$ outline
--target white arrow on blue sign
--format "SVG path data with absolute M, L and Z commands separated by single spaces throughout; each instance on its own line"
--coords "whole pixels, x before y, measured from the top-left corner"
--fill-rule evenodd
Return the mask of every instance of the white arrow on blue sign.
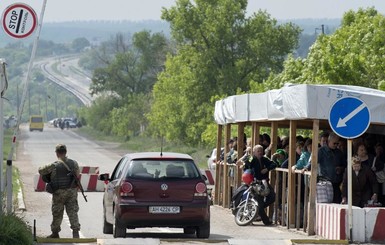
M 360 136 L 365 133 L 368 128 L 370 124 L 370 112 L 367 105 L 360 99 L 353 97 L 345 97 L 335 102 L 331 108 L 329 116 L 329 124 L 334 132 L 341 137 L 348 139 L 356 138 Z

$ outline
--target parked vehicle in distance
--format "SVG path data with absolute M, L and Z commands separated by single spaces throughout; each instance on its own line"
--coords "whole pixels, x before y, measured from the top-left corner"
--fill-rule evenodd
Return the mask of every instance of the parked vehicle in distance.
M 210 155 L 206 155 L 206 157 L 208 158 L 207 162 L 209 171 L 210 170 L 214 170 L 216 169 L 217 159 L 217 148 L 215 148 L 211 151 Z M 225 150 L 223 149 L 225 148 L 221 148 L 221 151 Z
M 204 178 L 191 156 L 185 154 L 165 152 L 143 152 L 126 154 L 116 165 L 111 175 L 106 173 L 99 176 L 99 180 L 107 181 L 103 199 L 103 211 L 104 215 L 103 234 L 111 234 L 115 237 L 126 237 L 126 229 L 133 229 L 141 227 L 162 227 L 183 228 L 185 234 L 195 234 L 199 238 L 208 238 L 210 234 L 210 203 Z
M 29 131 L 37 130 L 42 132 L 44 128 L 43 116 L 39 115 L 32 115 L 30 116 L 29 125 Z

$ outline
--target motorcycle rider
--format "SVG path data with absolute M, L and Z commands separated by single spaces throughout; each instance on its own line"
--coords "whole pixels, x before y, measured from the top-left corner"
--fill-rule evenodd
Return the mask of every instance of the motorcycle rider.
M 258 213 L 261 218 L 262 222 L 266 225 L 271 225 L 272 223 L 266 213 L 265 208 L 272 204 L 275 200 L 275 194 L 273 189 L 269 183 L 269 171 L 274 169 L 278 166 L 268 158 L 264 156 L 264 150 L 262 145 L 255 145 L 253 148 L 253 154 L 252 158 L 247 158 L 244 162 L 244 170 L 251 169 L 257 182 L 263 183 L 267 183 L 267 185 L 270 190 L 269 194 L 267 196 L 257 195 L 256 199 L 258 203 Z

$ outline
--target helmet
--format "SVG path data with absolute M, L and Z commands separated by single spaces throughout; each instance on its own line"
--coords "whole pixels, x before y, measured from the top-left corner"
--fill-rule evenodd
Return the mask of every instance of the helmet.
M 249 185 L 253 182 L 254 178 L 254 177 L 250 169 L 247 169 L 247 171 L 246 169 L 242 175 L 242 180 L 245 184 Z
M 256 193 L 261 196 L 268 196 L 270 192 L 270 188 L 265 186 L 264 184 L 257 184 L 253 187 Z

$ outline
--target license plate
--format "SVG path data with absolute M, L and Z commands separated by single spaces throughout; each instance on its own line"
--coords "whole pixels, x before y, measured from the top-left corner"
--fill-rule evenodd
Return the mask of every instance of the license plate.
M 149 208 L 149 212 L 152 213 L 156 214 L 160 214 L 164 213 L 168 214 L 172 213 L 170 214 L 180 213 L 180 207 L 178 206 L 150 206 Z

